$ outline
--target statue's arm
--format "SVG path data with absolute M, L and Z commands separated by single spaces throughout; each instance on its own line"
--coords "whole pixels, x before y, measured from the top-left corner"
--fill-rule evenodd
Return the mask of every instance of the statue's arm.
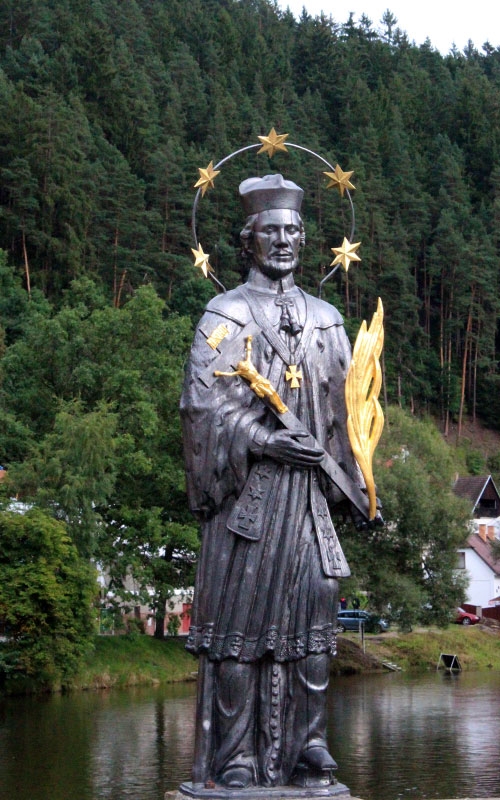
M 259 421 L 265 412 L 262 402 L 256 398 L 241 378 L 219 378 L 209 388 L 200 380 L 200 376 L 217 357 L 217 353 L 209 347 L 205 334 L 221 323 L 221 317 L 209 311 L 204 315 L 196 332 L 186 370 L 180 408 L 182 422 L 187 491 L 191 510 L 197 515 L 204 516 L 215 514 L 229 496 L 239 496 L 249 472 L 251 460 L 262 451 L 266 434 Z M 225 320 L 230 335 L 237 335 L 240 328 L 237 323 Z

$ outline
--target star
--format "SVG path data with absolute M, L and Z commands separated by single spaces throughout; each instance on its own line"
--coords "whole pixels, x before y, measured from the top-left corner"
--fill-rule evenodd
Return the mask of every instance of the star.
M 201 187 L 202 197 L 203 197 L 208 188 L 214 188 L 214 181 L 215 177 L 219 174 L 220 170 L 213 170 L 213 161 L 211 161 L 205 169 L 201 168 L 198 168 L 199 174 L 199 180 L 195 183 L 194 188 Z
M 262 499 L 263 495 L 263 489 L 259 487 L 255 487 L 251 486 L 249 488 L 249 495 L 252 500 L 258 500 Z
M 349 180 L 353 173 L 353 171 L 345 172 L 341 169 L 339 165 L 337 164 L 333 173 L 331 172 L 323 172 L 330 179 L 330 183 L 326 187 L 331 188 L 337 187 L 342 198 L 346 189 L 355 189 L 355 187 Z
M 267 136 L 257 136 L 262 143 L 262 147 L 258 150 L 258 154 L 267 152 L 270 159 L 278 151 L 288 152 L 284 142 L 288 137 L 289 134 L 277 134 L 274 127 L 273 127 Z
M 334 260 L 329 266 L 333 266 L 340 263 L 346 272 L 347 272 L 351 261 L 361 261 L 361 259 L 355 252 L 362 242 L 360 242 L 351 244 L 345 236 L 341 247 L 335 248 L 331 248 L 332 252 L 337 255 Z
M 195 259 L 194 266 L 200 268 L 203 273 L 205 277 L 208 277 L 208 271 L 212 271 L 212 268 L 208 262 L 209 254 L 205 254 L 202 247 L 200 243 L 198 250 L 191 248 L 193 255 Z
M 271 467 L 267 464 L 259 464 L 256 469 L 256 475 L 261 479 L 268 479 L 271 475 Z

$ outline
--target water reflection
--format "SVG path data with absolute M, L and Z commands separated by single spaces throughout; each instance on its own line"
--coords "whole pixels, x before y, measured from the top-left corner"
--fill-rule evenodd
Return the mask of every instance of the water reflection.
M 156 690 L 146 689 L 53 696 L 36 700 L 32 698 L 10 698 L 0 706 L 0 796 L 1 800 L 119 800 L 130 798 L 137 800 L 161 800 L 165 791 L 175 787 L 189 776 L 192 754 L 194 711 L 194 683 Z
M 134 701 L 119 706 L 111 705 L 98 717 L 98 731 L 91 744 L 94 791 L 93 797 L 113 800 L 124 797 L 139 798 L 145 800 L 161 798 L 167 789 L 174 788 L 189 776 L 193 749 L 194 725 L 194 686 L 165 693 L 160 691 L 156 695 L 142 691 L 135 692 Z
M 162 800 L 164 792 L 189 777 L 193 745 L 195 693 L 194 683 L 180 686 L 36 698 L 11 698 L 0 705 L 0 799 L 5 800 L 114 800 Z M 330 697 L 329 733 L 335 756 L 340 765 L 338 778 L 350 787 L 352 795 L 370 800 L 395 800 L 399 798 L 500 797 L 500 673 L 470 673 L 451 679 L 435 672 L 419 679 L 397 674 L 335 680 Z
M 367 800 L 379 800 L 410 796 L 434 798 L 496 796 L 500 793 L 500 675 L 473 673 L 452 677 L 438 673 L 414 680 L 401 675 L 372 676 L 352 683 L 345 679 L 339 682 L 338 691 L 331 695 L 330 738 L 334 742 L 336 729 L 338 736 L 335 754 L 340 765 L 338 778 L 349 786 L 352 793 Z

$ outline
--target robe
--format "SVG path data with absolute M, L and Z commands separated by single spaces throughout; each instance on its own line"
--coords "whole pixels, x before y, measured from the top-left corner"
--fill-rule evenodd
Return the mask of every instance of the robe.
M 242 377 L 219 377 L 208 389 L 199 378 L 205 370 L 220 369 L 220 354 L 206 342 L 215 330 L 230 338 L 237 337 L 249 321 L 259 322 L 252 297 L 279 334 L 277 293 L 248 284 L 211 299 L 197 329 L 186 374 L 181 403 L 188 497 L 191 509 L 202 522 L 202 538 L 187 649 L 216 663 L 228 658 L 250 663 L 266 657 L 275 662 L 293 662 L 309 654 L 336 653 L 337 578 L 350 575 L 329 511 L 346 498 L 318 468 L 300 469 L 278 463 L 253 451 L 252 442 L 262 440 L 281 425 Z M 284 402 L 318 441 L 361 487 L 363 480 L 347 439 L 344 385 L 350 361 L 350 347 L 341 316 L 334 307 L 294 287 L 283 294 L 293 299 L 302 329 L 296 337 L 287 336 L 290 351 L 302 344 L 303 357 L 295 367 L 303 373 L 299 388 L 292 388 L 286 377 L 287 366 L 262 330 L 253 336 L 252 360 L 261 375 L 269 379 Z M 243 361 L 245 341 L 240 335 Z

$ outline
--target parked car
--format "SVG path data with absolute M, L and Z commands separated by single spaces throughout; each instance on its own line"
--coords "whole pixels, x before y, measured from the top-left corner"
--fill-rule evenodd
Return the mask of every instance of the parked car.
M 471 625 L 476 624 L 480 621 L 480 617 L 475 614 L 467 612 L 461 608 L 456 608 L 456 616 L 454 620 L 455 623 L 465 625 Z
M 389 630 L 389 622 L 374 613 L 361 610 L 340 610 L 337 616 L 339 632 L 352 631 L 359 631 L 361 623 L 364 623 L 364 628 L 366 632 L 379 633 Z

